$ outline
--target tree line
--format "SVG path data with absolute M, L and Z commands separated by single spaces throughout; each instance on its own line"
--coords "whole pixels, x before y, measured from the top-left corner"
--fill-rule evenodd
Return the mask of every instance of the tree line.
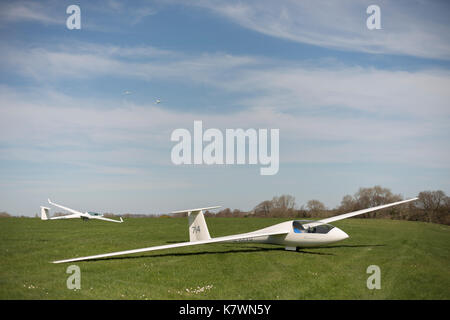
M 298 219 L 320 219 L 372 207 L 403 200 L 402 195 L 392 193 L 390 189 L 379 186 L 366 188 L 360 188 L 354 195 L 345 195 L 342 199 L 340 204 L 335 208 L 327 208 L 321 201 L 314 199 L 308 201 L 300 206 L 298 206 L 294 196 L 290 195 L 275 196 L 270 200 L 265 200 L 256 205 L 252 210 L 248 211 L 226 208 L 216 213 L 205 211 L 205 217 L 272 217 Z M 423 191 L 419 193 L 418 200 L 404 204 L 364 214 L 353 218 L 379 218 L 429 222 L 450 225 L 450 198 L 441 190 L 434 191 Z M 165 218 L 176 217 L 185 217 L 187 213 L 174 214 L 170 215 L 166 214 L 159 215 L 155 214 L 137 214 L 128 213 L 120 215 L 124 218 L 136 218 L 161 217 Z M 113 218 L 119 216 L 113 213 L 105 213 L 104 216 Z M 0 212 L 0 218 L 12 216 L 6 212 Z M 53 216 L 65 215 L 67 213 L 57 212 Z M 39 219 L 39 213 L 34 216 Z
M 206 212 L 204 216 L 211 217 L 274 217 L 298 219 L 319 219 L 390 203 L 398 201 L 404 200 L 401 195 L 392 193 L 390 189 L 379 186 L 365 188 L 360 188 L 354 195 L 345 195 L 342 199 L 340 204 L 335 208 L 328 208 L 320 201 L 315 199 L 311 200 L 300 206 L 297 206 L 294 196 L 290 195 L 275 196 L 270 200 L 263 201 L 256 205 L 251 211 L 247 212 L 236 209 L 234 210 L 227 208 L 216 213 Z M 418 200 L 401 205 L 384 209 L 354 217 L 356 218 L 381 218 L 429 222 L 450 225 L 450 197 L 445 194 L 441 189 L 434 191 L 423 191 L 419 193 Z

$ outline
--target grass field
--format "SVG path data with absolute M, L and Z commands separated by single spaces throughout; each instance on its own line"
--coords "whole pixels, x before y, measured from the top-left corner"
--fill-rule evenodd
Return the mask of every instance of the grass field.
M 1 218 L 0 223 L 0 299 L 450 299 L 450 227 L 428 223 L 386 220 L 350 219 L 335 223 L 350 235 L 349 239 L 327 247 L 306 249 L 301 252 L 289 252 L 278 246 L 245 243 L 237 244 L 213 244 L 144 253 L 101 260 L 74 263 L 81 269 L 81 290 L 69 290 L 66 285 L 68 264 L 53 264 L 49 262 L 55 260 L 184 241 L 188 241 L 187 218 L 131 218 L 120 224 L 95 221 L 84 222 L 80 220 L 43 221 L 32 218 Z M 283 221 L 282 219 L 234 218 L 209 218 L 207 222 L 212 237 L 251 231 Z M 366 269 L 370 265 L 378 265 L 381 270 L 381 290 L 369 290 L 366 285 L 367 277 Z

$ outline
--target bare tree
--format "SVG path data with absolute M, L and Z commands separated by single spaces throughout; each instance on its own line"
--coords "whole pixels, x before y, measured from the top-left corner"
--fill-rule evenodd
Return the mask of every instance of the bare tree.
M 358 192 L 354 196 L 355 205 L 354 210 L 356 210 L 373 207 L 394 202 L 403 200 L 401 196 L 402 195 L 394 194 L 387 188 L 383 188 L 380 186 L 375 186 L 372 188 L 360 188 Z M 372 218 L 378 213 L 376 212 L 372 212 L 363 215 L 363 217 L 367 217 Z M 391 212 L 398 211 L 398 208 L 391 208 L 379 215 L 386 215 L 386 212 Z
M 295 216 L 295 209 L 296 205 L 295 201 L 295 197 L 288 195 L 281 195 L 280 197 L 276 196 L 271 199 L 273 200 L 266 200 L 258 204 L 253 210 L 254 216 L 275 217 L 284 217 Z
M 434 211 L 439 210 L 440 207 L 445 204 L 446 196 L 444 192 L 440 190 L 436 190 L 438 191 L 424 191 L 419 193 L 419 200 L 422 204 L 423 205 L 423 209 L 431 211 Z
M 427 222 L 446 223 L 443 221 L 448 221 L 448 217 L 450 209 L 450 200 L 442 190 L 435 191 L 424 191 L 419 193 L 418 207 L 423 210 L 427 218 Z
M 322 217 L 325 212 L 327 209 L 325 205 L 321 202 L 318 200 L 314 200 L 309 200 L 306 205 L 307 210 L 309 211 L 309 215 L 312 217 Z
M 351 212 L 356 210 L 357 204 L 355 199 L 350 195 L 345 195 L 341 201 L 341 203 L 339 207 L 338 208 L 338 212 L 341 213 L 346 213 Z
M 265 200 L 257 205 L 253 210 L 256 217 L 261 216 L 269 216 L 270 212 L 272 211 L 273 207 L 272 201 L 268 200 Z
M 226 208 L 224 209 L 219 211 L 215 216 L 218 217 L 232 217 L 232 212 L 230 208 Z
M 273 207 L 276 208 L 284 210 L 294 209 L 296 204 L 295 201 L 295 197 L 294 197 L 290 195 L 282 195 L 279 197 L 275 197 L 272 199 Z

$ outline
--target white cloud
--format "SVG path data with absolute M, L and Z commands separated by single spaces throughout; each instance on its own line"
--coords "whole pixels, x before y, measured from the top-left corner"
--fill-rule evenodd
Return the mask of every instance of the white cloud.
M 256 70 L 245 72 L 235 81 L 227 83 L 230 89 L 246 88 L 261 93 L 254 97 L 246 99 L 245 104 L 250 106 L 271 107 L 292 112 L 300 110 L 314 112 L 318 112 L 325 107 L 332 108 L 347 116 L 349 111 L 359 111 L 375 116 L 393 115 L 407 117 L 423 117 L 427 119 L 437 116 L 449 116 L 448 101 L 450 101 L 450 93 L 447 88 L 450 87 L 450 73 L 443 71 L 430 69 L 417 71 L 396 71 L 357 67 L 331 67 L 319 68 L 300 66 L 291 66 Z
M 120 1 L 108 0 L 110 1 L 86 1 L 81 3 L 77 3 L 81 9 L 81 16 L 83 21 L 82 29 L 86 30 L 106 32 L 120 32 L 123 25 L 132 26 L 139 24 L 145 19 L 156 14 L 157 10 L 154 6 L 142 1 L 137 1 L 125 4 Z M 66 19 L 70 15 L 66 13 L 66 9 L 70 4 L 64 3 L 60 1 L 50 0 L 40 2 L 19 0 L 0 4 L 0 25 L 12 23 L 30 22 L 48 25 L 59 25 L 65 28 Z M 114 23 L 107 23 L 103 21 L 106 17 L 113 19 Z
M 414 71 L 383 70 L 372 67 L 351 67 L 331 62 L 321 66 L 320 61 L 310 60 L 308 64 L 287 62 L 252 56 L 240 56 L 223 53 L 205 53 L 197 55 L 188 55 L 148 46 L 128 47 L 75 43 L 71 45 L 60 45 L 55 48 L 39 48 L 27 50 L 6 46 L 3 51 L 2 68 L 47 84 L 68 78 L 73 79 L 91 79 L 108 76 L 145 81 L 152 80 L 162 80 L 175 81 L 189 84 L 193 83 L 215 87 L 226 92 L 245 94 L 247 98 L 242 98 L 237 102 L 245 107 L 272 108 L 286 112 L 312 111 L 318 113 L 324 108 L 332 108 L 343 111 L 353 110 L 375 115 L 391 115 L 409 117 L 418 117 L 449 116 L 448 108 L 450 80 L 450 72 L 434 69 L 425 69 Z
M 2 3 L 0 6 L 0 23 L 13 22 L 20 22 L 24 21 L 37 22 L 42 23 L 47 25 L 60 24 L 64 26 L 65 20 L 67 17 L 64 12 L 58 16 L 55 12 L 52 6 L 37 2 L 33 1 L 15 1 L 13 2 Z
M 23 50 L 9 46 L 3 51 L 2 68 L 35 80 L 34 88 L 18 90 L 6 86 L 0 87 L 1 134 L 0 142 L 7 145 L 14 141 L 13 145 L 4 156 L 19 159 L 51 160 L 81 164 L 106 163 L 105 172 L 127 172 L 126 166 L 148 164 L 170 165 L 170 133 L 177 128 L 189 127 L 196 120 L 203 120 L 206 127 L 225 128 L 280 128 L 281 140 L 301 147 L 285 150 L 281 157 L 281 162 L 321 162 L 376 161 L 380 162 L 413 163 L 424 166 L 447 167 L 450 159 L 445 142 L 448 136 L 450 74 L 446 71 L 430 70 L 404 71 L 383 70 L 329 63 L 324 66 L 310 60 L 308 65 L 288 63 L 260 57 L 231 55 L 224 53 L 188 55 L 152 47 L 125 47 L 76 43 L 70 47 L 63 44 L 53 48 Z M 69 77 L 73 80 L 93 79 L 106 76 L 144 81 L 153 80 L 175 81 L 190 85 L 206 86 L 234 96 L 234 103 L 243 107 L 233 112 L 217 114 L 183 110 L 183 106 L 176 106 L 166 102 L 163 106 L 136 104 L 122 101 L 68 96 L 50 89 L 52 84 Z M 422 150 L 426 150 L 429 157 L 424 157 Z
M 426 58 L 450 59 L 450 29 L 446 15 L 449 6 L 444 2 L 400 1 L 388 1 L 380 0 L 375 3 L 381 7 L 381 22 L 382 30 L 367 30 L 366 21 L 369 15 L 365 11 L 374 2 L 369 0 L 363 1 L 328 1 L 324 0 L 310 1 L 276 1 L 258 0 L 241 2 L 225 0 L 212 1 L 194 0 L 192 1 L 182 1 L 182 3 L 205 8 L 238 24 L 245 28 L 271 36 L 292 41 L 336 49 L 372 53 L 378 53 L 408 55 Z
M 19 48 L 4 46 L 0 64 L 4 69 L 19 73 L 28 78 L 33 78 L 39 81 L 51 81 L 60 78 L 91 78 L 111 75 L 142 80 L 165 79 L 203 82 L 208 83 L 219 77 L 223 77 L 240 67 L 249 66 L 260 63 L 262 59 L 245 56 L 235 56 L 223 53 L 206 53 L 194 56 L 184 55 L 170 51 L 147 46 L 135 47 L 125 47 L 75 43 L 65 46 L 61 45 L 55 48 L 48 49 L 40 48 L 33 48 L 25 50 Z
M 28 94 L 3 87 L 0 91 L 2 117 L 0 121 L 1 133 L 0 143 L 11 146 L 6 149 L 1 158 L 12 160 L 53 161 L 70 164 L 91 166 L 100 163 L 105 164 L 105 171 L 127 172 L 128 166 L 132 175 L 134 166 L 147 166 L 153 164 L 170 166 L 170 151 L 174 144 L 170 140 L 170 133 L 179 127 L 192 130 L 193 120 L 203 120 L 204 128 L 279 128 L 282 143 L 298 147 L 281 150 L 281 163 L 340 162 L 370 161 L 375 162 L 407 163 L 430 167 L 447 167 L 450 162 L 450 155 L 445 145 L 448 137 L 447 121 L 413 120 L 408 118 L 346 117 L 337 116 L 331 113 L 309 114 L 286 113 L 281 110 L 256 106 L 228 114 L 206 114 L 202 112 L 186 112 L 174 111 L 168 106 L 123 104 L 112 101 L 101 101 L 110 108 L 98 107 L 99 102 L 75 97 L 64 96 L 43 90 L 36 93 Z

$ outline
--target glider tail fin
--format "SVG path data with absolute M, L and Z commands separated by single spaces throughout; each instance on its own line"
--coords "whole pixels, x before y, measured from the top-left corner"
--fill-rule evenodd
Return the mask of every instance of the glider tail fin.
M 211 239 L 207 225 L 204 217 L 203 210 L 198 211 L 190 212 L 189 211 L 188 216 L 189 232 L 190 242 L 203 240 L 207 240 Z
M 41 206 L 41 220 L 49 220 L 50 216 L 49 211 L 50 209 L 46 207 Z
M 214 209 L 221 207 L 219 205 L 215 207 L 209 207 L 194 209 L 185 210 L 172 212 L 173 213 L 188 213 L 189 234 L 190 242 L 192 242 L 211 239 L 207 225 L 204 217 L 203 210 Z

